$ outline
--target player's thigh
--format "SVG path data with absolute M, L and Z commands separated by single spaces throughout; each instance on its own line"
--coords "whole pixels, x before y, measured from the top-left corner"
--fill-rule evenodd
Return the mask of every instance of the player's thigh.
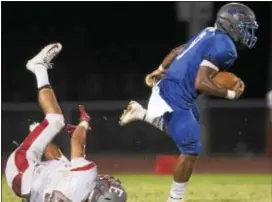
M 45 150 L 48 145 L 56 135 L 57 135 L 64 125 L 64 120 L 63 115 L 57 114 L 48 114 L 42 122 L 31 132 L 29 134 L 25 139 L 18 149 L 21 153 L 25 153 L 26 155 L 27 160 L 36 163 L 40 162 L 42 159 L 43 154 Z
M 36 138 L 43 130 L 46 126 L 47 124 L 43 121 L 31 132 L 30 132 L 19 147 L 12 153 L 8 159 L 6 169 L 6 173 L 8 181 L 12 180 L 11 178 L 15 176 L 14 174 L 18 174 L 19 172 L 23 172 L 28 168 L 29 164 L 37 162 L 40 156 L 37 153 L 32 145 L 36 140 Z
M 200 133 L 200 128 L 199 124 L 196 120 L 191 110 L 185 110 L 183 111 L 176 111 L 172 113 L 165 115 L 164 119 L 165 119 L 166 126 L 169 134 L 176 144 L 178 148 L 182 154 L 194 155 L 199 154 L 201 150 Z
M 194 104 L 192 107 L 192 112 L 194 116 L 194 117 L 198 123 L 200 120 L 200 114 L 198 109 L 197 104 Z
M 33 176 L 33 172 L 35 168 L 35 164 L 32 162 L 27 160 L 25 152 L 20 151 L 22 150 L 17 149 L 12 153 L 8 159 L 5 172 L 6 176 L 7 182 L 10 187 L 18 196 L 24 196 L 28 195 L 30 191 L 32 178 Z
M 63 116 L 55 114 L 49 114 L 34 130 L 30 132 L 19 147 L 12 153 L 7 162 L 6 171 L 6 175 L 8 183 L 10 186 L 14 183 L 21 187 L 21 181 L 27 180 L 31 178 L 32 172 L 36 163 L 40 162 L 45 148 L 52 139 L 59 131 L 63 127 L 64 123 Z M 19 173 L 24 174 L 19 179 L 18 175 Z
M 9 186 L 12 187 L 12 182 L 14 178 L 19 172 L 17 166 L 16 168 L 15 159 L 15 152 L 13 152 L 9 157 L 6 164 L 5 173 L 6 179 Z

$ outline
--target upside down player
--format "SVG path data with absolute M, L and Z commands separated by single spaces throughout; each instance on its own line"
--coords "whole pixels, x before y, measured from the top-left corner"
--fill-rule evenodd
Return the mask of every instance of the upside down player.
M 183 199 L 186 185 L 190 178 L 192 171 L 201 149 L 200 136 L 200 127 L 198 122 L 199 116 L 195 102 L 196 98 L 200 93 L 204 93 L 233 100 L 239 98 L 243 92 L 245 86 L 243 81 L 239 80 L 233 90 L 222 88 L 212 81 L 213 76 L 219 71 L 227 71 L 237 58 L 237 48 L 244 47 L 253 48 L 256 42 L 255 32 L 258 27 L 253 11 L 245 5 L 237 3 L 231 3 L 222 7 L 218 12 L 215 27 L 210 27 L 203 30 L 195 37 L 188 41 L 185 45 L 173 50 L 164 60 L 159 68 L 147 76 L 145 81 L 148 86 L 153 87 L 151 96 L 148 105 L 146 110 L 138 103 L 132 100 L 120 118 L 120 125 L 124 125 L 137 120 L 143 120 L 151 124 L 157 128 L 168 133 L 177 145 L 181 154 L 174 169 L 173 180 L 168 200 L 170 202 L 177 202 Z M 159 82 L 154 83 L 154 79 Z
M 115 202 L 126 202 L 126 193 L 120 182 L 112 177 L 105 175 L 97 176 L 97 167 L 95 162 L 85 160 L 85 141 L 90 119 L 83 106 L 79 106 L 80 118 L 80 124 L 76 127 L 69 125 L 68 130 L 72 132 L 71 139 L 71 161 L 64 157 L 56 145 L 50 144 L 53 139 L 65 125 L 64 117 L 60 108 L 53 90 L 50 86 L 47 69 L 52 68 L 51 61 L 62 49 L 61 44 L 51 44 L 42 49 L 36 56 L 27 63 L 27 69 L 36 75 L 37 82 L 39 103 L 45 115 L 45 119 L 41 123 L 31 126 L 29 134 L 22 143 L 10 156 L 7 162 L 6 173 L 7 182 L 15 194 L 23 199 L 23 201 L 32 202 L 106 202 L 110 201 Z M 43 153 L 47 161 L 42 161 Z

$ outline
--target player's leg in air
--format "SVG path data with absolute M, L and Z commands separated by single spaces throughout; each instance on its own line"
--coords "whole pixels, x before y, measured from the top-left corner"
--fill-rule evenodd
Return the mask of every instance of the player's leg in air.
M 61 51 L 62 47 L 58 42 L 54 44 L 51 44 L 42 49 L 35 57 L 28 61 L 27 65 L 27 69 L 35 75 L 37 81 L 38 95 L 38 101 L 45 116 L 44 120 L 33 129 L 18 148 L 12 153 L 7 162 L 6 171 L 7 184 L 10 186 L 17 196 L 22 197 L 27 196 L 30 191 L 33 172 L 36 164 L 40 162 L 45 149 L 52 140 L 64 126 L 64 118 L 62 112 L 52 88 L 51 88 L 48 76 L 48 68 L 52 67 L 50 63 L 53 58 Z
M 63 154 L 61 150 L 56 144 L 51 142 L 46 147 L 43 154 L 42 161 L 56 160 L 60 160 L 68 161 L 68 160 Z M 33 122 L 29 127 L 29 131 L 31 132 L 41 123 L 35 122 Z

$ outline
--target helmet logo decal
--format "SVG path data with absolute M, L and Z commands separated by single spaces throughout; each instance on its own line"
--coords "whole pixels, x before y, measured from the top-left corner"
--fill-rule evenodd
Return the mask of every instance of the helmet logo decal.
M 231 9 L 230 10 L 229 8 L 228 13 L 232 15 L 236 14 L 240 14 L 245 15 L 245 12 L 243 10 L 233 8 Z

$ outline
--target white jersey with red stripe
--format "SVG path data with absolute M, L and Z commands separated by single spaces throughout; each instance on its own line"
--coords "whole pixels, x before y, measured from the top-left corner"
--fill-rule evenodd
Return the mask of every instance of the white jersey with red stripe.
M 70 163 L 67 159 L 63 158 L 62 159 L 42 162 L 38 164 L 34 171 L 32 185 L 30 195 L 30 202 L 38 201 L 43 202 L 47 201 L 46 199 L 46 195 L 52 195 L 53 191 L 58 191 L 70 201 L 75 202 L 81 202 L 90 194 L 93 189 L 95 185 L 95 180 L 97 176 L 97 170 L 96 165 L 92 162 L 88 161 L 83 158 L 73 159 Z

